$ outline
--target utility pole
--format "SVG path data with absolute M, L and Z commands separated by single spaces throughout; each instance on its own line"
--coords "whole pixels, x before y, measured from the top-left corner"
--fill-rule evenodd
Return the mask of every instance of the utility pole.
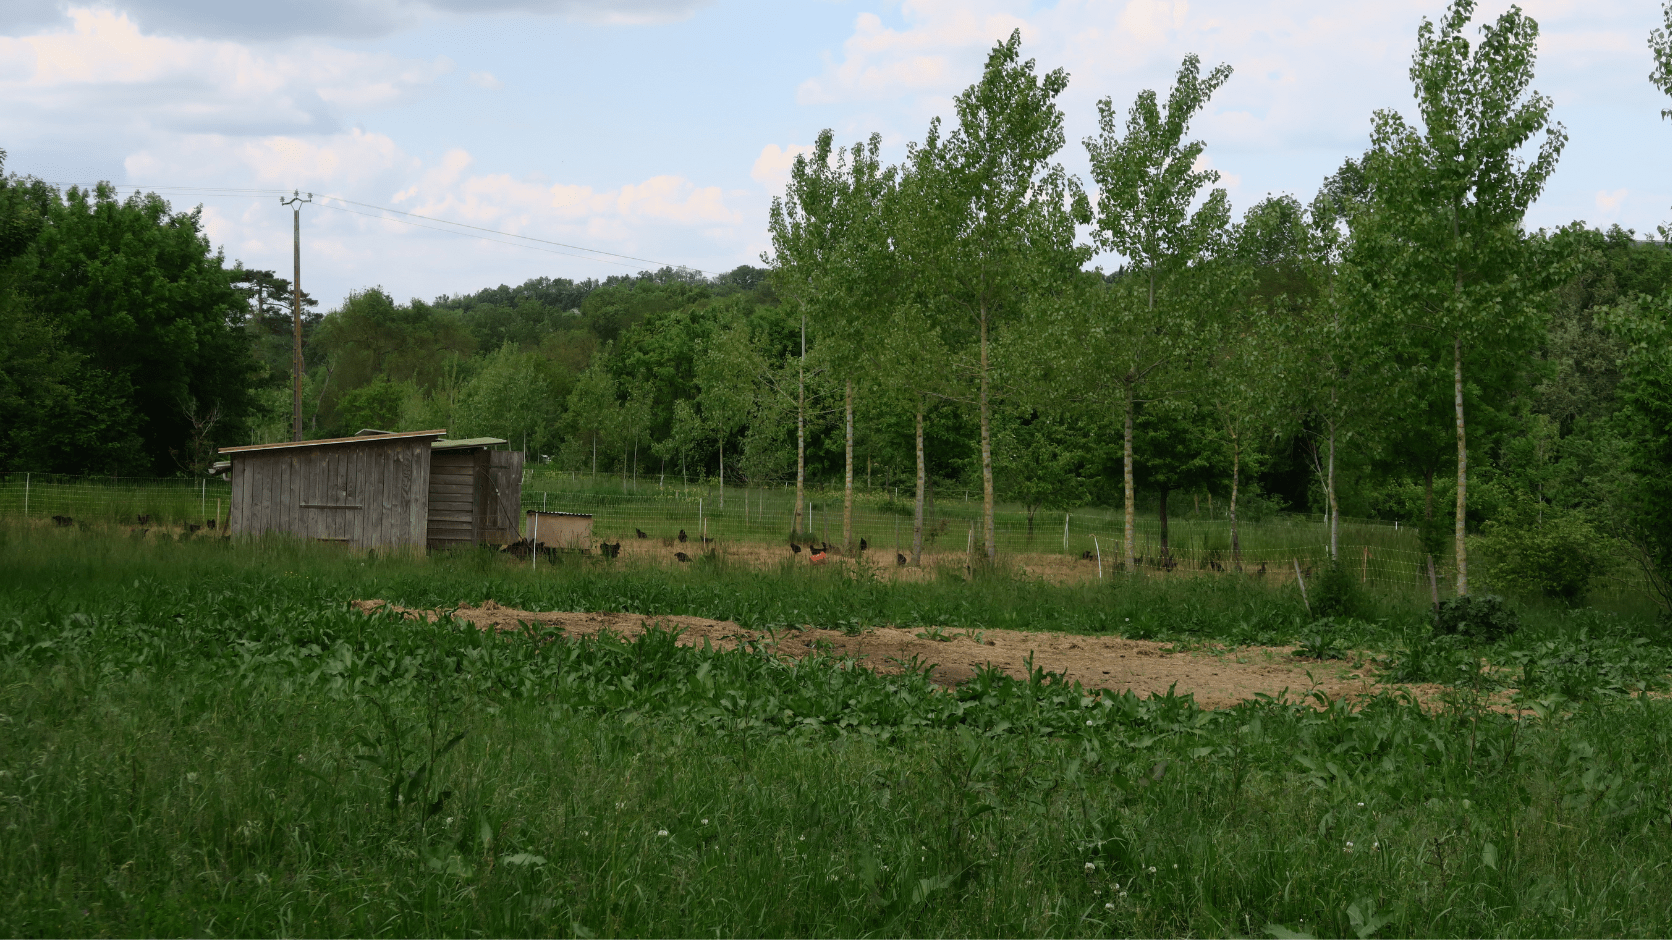
M 302 383 L 303 371 L 301 293 L 300 288 L 300 204 L 312 203 L 313 193 L 304 199 L 297 191 L 293 191 L 293 196 L 288 199 L 280 197 L 281 205 L 291 205 L 293 209 L 293 253 L 294 257 L 293 304 L 293 441 L 302 441 Z

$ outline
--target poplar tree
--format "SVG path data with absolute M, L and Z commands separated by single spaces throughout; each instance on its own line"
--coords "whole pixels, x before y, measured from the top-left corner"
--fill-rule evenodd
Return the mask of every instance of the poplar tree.
M 1108 371 L 1119 393 L 1123 434 L 1124 553 L 1127 570 L 1135 570 L 1135 505 L 1133 421 L 1145 387 L 1195 339 L 1192 318 L 1165 293 L 1167 286 L 1209 251 L 1229 223 L 1229 201 L 1224 189 L 1213 189 L 1198 208 L 1191 208 L 1202 188 L 1218 181 L 1218 172 L 1196 167 L 1205 145 L 1202 141 L 1185 141 L 1191 120 L 1233 72 L 1224 64 L 1202 77 L 1197 55 L 1185 57 L 1163 110 L 1153 89 L 1141 91 L 1127 116 L 1124 129 L 1110 97 L 1098 102 L 1100 134 L 1085 141 L 1098 194 L 1093 236 L 1098 248 L 1123 255 L 1130 262 L 1142 300 L 1134 306 L 1131 289 L 1106 293 L 1104 318 L 1110 331 L 1132 341 Z
M 1053 159 L 1064 145 L 1063 115 L 1056 102 L 1069 80 L 1061 68 L 1038 77 L 1033 60 L 1021 60 L 1019 29 L 990 52 L 981 80 L 954 99 L 958 127 L 943 138 L 936 118 L 921 146 L 912 148 L 908 162 L 925 220 L 912 231 L 928 309 L 946 323 L 945 338 L 955 329 L 963 340 L 962 372 L 974 380 L 979 427 L 983 504 L 983 549 L 988 562 L 996 560 L 995 501 L 992 449 L 992 343 L 999 326 L 1017 316 L 1034 286 L 1073 277 L 1086 255 L 1075 243 L 1073 204 L 1084 203 L 1076 184 Z
M 1523 218 L 1554 170 L 1567 136 L 1561 125 L 1550 123 L 1551 100 L 1529 89 L 1536 56 L 1537 24 L 1514 7 L 1480 29 L 1481 41 L 1473 46 L 1463 34 L 1473 15 L 1474 0 L 1454 0 L 1438 24 L 1424 18 L 1410 72 L 1421 121 L 1420 129 L 1389 109 L 1376 112 L 1365 168 L 1370 184 L 1371 210 L 1354 216 L 1354 264 L 1387 331 L 1418 341 L 1419 367 L 1431 370 L 1449 358 L 1457 461 L 1455 520 L 1456 594 L 1468 594 L 1466 531 L 1468 463 L 1466 411 L 1466 357 L 1512 356 L 1537 340 L 1543 287 L 1555 275 L 1522 229 Z M 1542 132 L 1543 137 L 1530 163 L 1520 153 Z
M 768 219 L 775 253 L 761 258 L 773 271 L 778 292 L 797 305 L 800 312 L 800 342 L 795 391 L 796 431 L 796 483 L 791 535 L 802 532 L 805 520 L 805 453 L 807 422 L 807 345 L 808 313 L 828 297 L 838 235 L 836 217 L 841 170 L 835 163 L 834 134 L 828 128 L 818 135 L 811 155 L 798 155 L 793 163 L 785 197 L 774 197 Z

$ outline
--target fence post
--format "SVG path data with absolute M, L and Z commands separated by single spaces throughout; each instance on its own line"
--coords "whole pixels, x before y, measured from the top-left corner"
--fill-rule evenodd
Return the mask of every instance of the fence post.
M 1094 534 L 1094 548 L 1096 549 L 1096 553 L 1098 568 L 1098 575 L 1100 582 L 1103 578 L 1103 571 L 1101 561 L 1100 545 L 1096 536 Z
M 1063 540 L 1063 548 L 1066 554 L 1069 548 L 1069 514 L 1065 512 Z
M 30 487 L 30 474 L 26 473 L 24 508 L 24 517 L 27 518 L 29 511 Z

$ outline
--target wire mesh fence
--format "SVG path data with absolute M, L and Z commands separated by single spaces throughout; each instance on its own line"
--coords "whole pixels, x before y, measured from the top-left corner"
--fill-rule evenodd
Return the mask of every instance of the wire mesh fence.
M 825 543 L 841 548 L 844 508 L 841 490 L 807 488 L 800 526 L 795 526 L 794 488 L 613 480 L 530 470 L 525 476 L 520 508 L 591 514 L 595 538 L 608 541 L 643 538 L 675 541 L 683 529 L 689 538 L 787 548 L 791 541 Z M 1328 527 L 1319 515 L 1277 514 L 1241 523 L 1238 551 L 1232 551 L 1230 522 L 1223 504 L 1192 502 L 1189 509 L 1170 518 L 1164 547 L 1160 519 L 1153 513 L 1139 514 L 1134 525 L 1134 559 L 1139 570 L 1157 574 L 1242 572 L 1280 583 L 1311 576 L 1329 562 Z M 227 480 L 26 474 L 0 475 L 0 518 L 110 525 L 224 524 L 231 509 Z M 1083 576 L 1122 571 L 1124 516 L 1118 507 L 1089 507 L 1066 512 L 1027 509 L 1002 503 L 995 510 L 994 541 L 1001 555 L 1080 562 Z M 1367 585 L 1428 592 L 1431 577 L 1415 531 L 1394 522 L 1355 519 L 1342 521 L 1339 540 L 1341 561 Z M 910 492 L 881 488 L 858 491 L 850 519 L 855 548 L 862 538 L 873 556 L 911 555 L 913 510 Z M 924 552 L 939 559 L 978 556 L 983 549 L 982 505 L 978 493 L 943 490 L 925 505 Z M 1641 572 L 1623 560 L 1596 575 L 1592 596 L 1640 595 L 1649 589 Z M 1456 572 L 1450 555 L 1434 558 L 1433 583 L 1447 597 Z
M 125 478 L 117 476 L 74 476 L 26 473 L 0 475 L 0 517 L 59 521 L 63 523 L 162 525 L 203 524 L 210 520 L 225 521 L 230 508 L 230 489 L 225 478 Z
M 776 544 L 810 540 L 840 548 L 844 514 L 843 495 L 840 490 L 807 489 L 800 529 L 795 528 L 793 487 L 727 487 L 681 484 L 592 484 L 582 475 L 540 475 L 536 470 L 524 484 L 523 508 L 591 514 L 595 537 L 608 541 L 639 538 L 672 539 L 683 529 L 692 540 L 704 535 L 725 542 Z M 1134 560 L 1139 571 L 1173 574 L 1242 572 L 1280 583 L 1315 576 L 1330 560 L 1328 528 L 1322 516 L 1284 513 L 1241 522 L 1238 551 L 1231 550 L 1231 525 L 1222 503 L 1208 508 L 1198 504 L 1169 520 L 1165 548 L 1158 515 L 1140 514 L 1134 524 Z M 1064 558 L 1085 562 L 1085 573 L 1122 571 L 1124 517 L 1120 508 L 1098 507 L 1051 512 L 1001 504 L 995 511 L 995 544 L 1001 555 Z M 1451 596 L 1456 567 L 1452 555 L 1435 556 L 1432 578 L 1415 530 L 1394 521 L 1343 519 L 1338 540 L 1341 562 L 1366 585 Z M 981 502 L 960 490 L 925 505 L 924 551 L 934 556 L 979 555 L 984 545 Z M 850 518 L 855 548 L 862 538 L 872 553 L 911 554 L 913 503 L 893 493 L 873 491 L 857 494 Z M 1623 561 L 1596 575 L 1593 596 L 1639 595 L 1648 588 L 1641 572 Z

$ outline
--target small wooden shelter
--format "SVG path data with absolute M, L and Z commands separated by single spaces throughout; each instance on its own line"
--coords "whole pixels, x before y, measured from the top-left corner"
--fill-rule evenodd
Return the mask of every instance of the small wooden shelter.
M 559 549 L 571 551 L 592 551 L 592 528 L 593 516 L 589 514 L 534 510 L 528 510 L 526 514 L 528 538 L 538 547 Z
M 232 535 L 282 532 L 362 549 L 421 551 L 424 547 L 447 547 L 485 542 L 505 544 L 517 540 L 523 453 L 493 450 L 503 439 L 444 440 L 445 429 L 404 433 L 364 432 L 353 437 L 224 448 L 220 452 L 230 458 L 231 509 L 228 528 Z

